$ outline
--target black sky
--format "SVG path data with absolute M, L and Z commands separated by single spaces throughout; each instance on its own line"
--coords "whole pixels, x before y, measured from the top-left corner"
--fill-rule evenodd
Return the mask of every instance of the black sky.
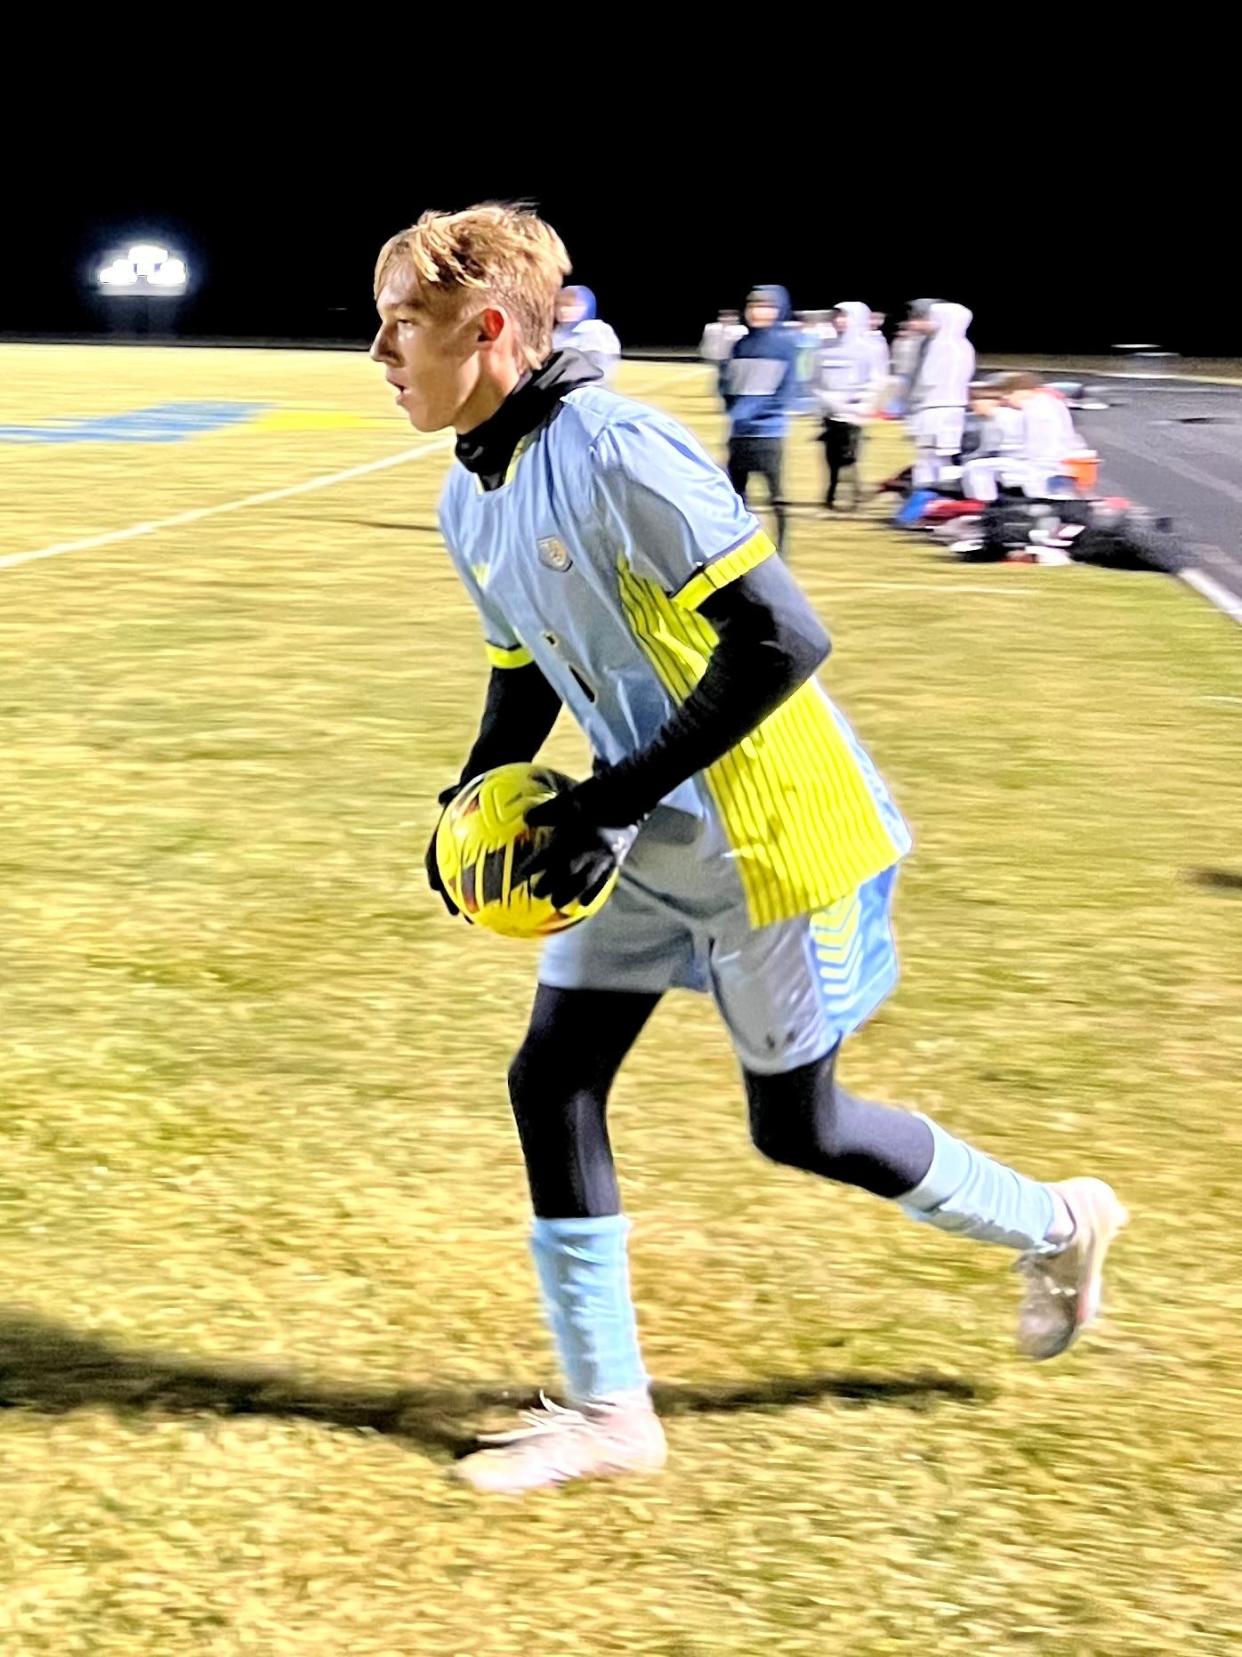
M 684 119 L 676 132 L 662 122 L 639 143 L 636 110 L 624 116 L 600 93 L 609 121 L 587 121 L 562 143 L 553 124 L 498 125 L 469 145 L 427 116 L 426 135 L 397 136 L 365 103 L 331 123 L 278 114 L 251 124 L 241 110 L 181 124 L 175 142 L 85 146 L 68 174 L 31 176 L 9 201 L 7 230 L 24 257 L 0 262 L 0 332 L 73 332 L 102 326 L 86 279 L 97 254 L 111 242 L 145 234 L 167 237 L 187 253 L 197 281 L 178 318 L 181 331 L 199 336 L 364 339 L 371 326 L 370 273 L 380 241 L 425 209 L 498 198 L 534 200 L 567 241 L 578 278 L 597 290 L 601 310 L 630 346 L 694 343 L 705 319 L 757 282 L 783 281 L 800 308 L 856 297 L 891 310 L 917 294 L 961 299 L 975 311 L 974 339 L 984 350 L 1102 350 L 1120 340 L 1153 340 L 1187 354 L 1242 354 L 1242 327 L 1219 237 L 1211 180 L 1184 170 L 1175 195 L 1157 191 L 1133 140 L 1076 132 L 1050 165 L 1047 149 L 955 141 L 936 158 L 918 148 L 918 132 L 860 148 L 767 124 L 758 143 L 711 119 Z

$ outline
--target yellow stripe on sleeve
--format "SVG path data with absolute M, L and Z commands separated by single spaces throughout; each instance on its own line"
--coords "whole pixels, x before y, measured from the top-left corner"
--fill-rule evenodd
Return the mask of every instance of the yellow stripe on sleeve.
M 776 551 L 774 545 L 766 533 L 760 530 L 738 546 L 718 557 L 695 572 L 671 598 L 682 609 L 694 611 L 713 593 L 722 589 L 764 561 Z
M 494 645 L 489 642 L 485 644 L 486 658 L 492 667 L 502 669 L 523 667 L 533 662 L 532 653 L 523 645 L 507 648 Z

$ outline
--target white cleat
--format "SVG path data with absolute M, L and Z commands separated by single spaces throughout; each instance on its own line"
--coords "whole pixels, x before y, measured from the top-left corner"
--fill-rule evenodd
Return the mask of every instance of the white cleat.
M 484 1447 L 453 1465 L 452 1474 L 482 1493 L 515 1494 L 581 1479 L 614 1477 L 660 1470 L 666 1461 L 667 1449 L 663 1428 L 650 1402 L 602 1403 L 567 1409 L 542 1396 L 539 1407 L 522 1412 L 525 1425 L 511 1432 L 483 1436 Z
M 1018 1346 L 1024 1355 L 1038 1361 L 1053 1358 L 1067 1349 L 1083 1329 L 1093 1322 L 1100 1311 L 1103 1261 L 1117 1232 L 1129 1221 L 1128 1211 L 1105 1182 L 1092 1178 L 1076 1178 L 1052 1184 L 1064 1202 L 1076 1227 L 1070 1241 L 1054 1252 L 1025 1252 L 1016 1265 L 1027 1279 L 1026 1292 L 1019 1313 Z

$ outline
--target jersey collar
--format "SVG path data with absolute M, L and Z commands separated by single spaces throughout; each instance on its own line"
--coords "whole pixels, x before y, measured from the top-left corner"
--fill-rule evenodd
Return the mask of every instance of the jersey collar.
M 601 371 L 577 351 L 567 349 L 555 353 L 520 382 L 488 420 L 456 439 L 455 452 L 460 463 L 477 477 L 484 492 L 498 489 L 507 479 L 508 469 L 520 445 L 543 423 L 561 398 L 577 387 L 602 378 Z

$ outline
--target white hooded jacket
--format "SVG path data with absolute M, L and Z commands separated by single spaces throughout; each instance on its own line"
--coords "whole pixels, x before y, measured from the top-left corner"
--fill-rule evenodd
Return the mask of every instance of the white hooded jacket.
M 699 357 L 705 362 L 718 364 L 728 359 L 736 342 L 746 334 L 746 326 L 740 322 L 726 323 L 718 320 L 706 324 L 699 347 Z
M 965 334 L 973 319 L 972 314 L 965 306 L 951 302 L 938 302 L 932 305 L 928 314 L 933 327 L 931 338 L 921 360 L 917 377 L 911 391 L 910 407 L 916 412 L 944 409 L 965 410 L 969 400 L 969 388 L 974 376 L 976 359 L 974 348 Z
M 861 301 L 845 301 L 836 307 L 838 317 L 836 338 L 824 346 L 820 355 L 816 389 L 821 411 L 832 418 L 859 421 L 869 412 L 874 398 L 877 360 L 869 341 L 871 309 Z

